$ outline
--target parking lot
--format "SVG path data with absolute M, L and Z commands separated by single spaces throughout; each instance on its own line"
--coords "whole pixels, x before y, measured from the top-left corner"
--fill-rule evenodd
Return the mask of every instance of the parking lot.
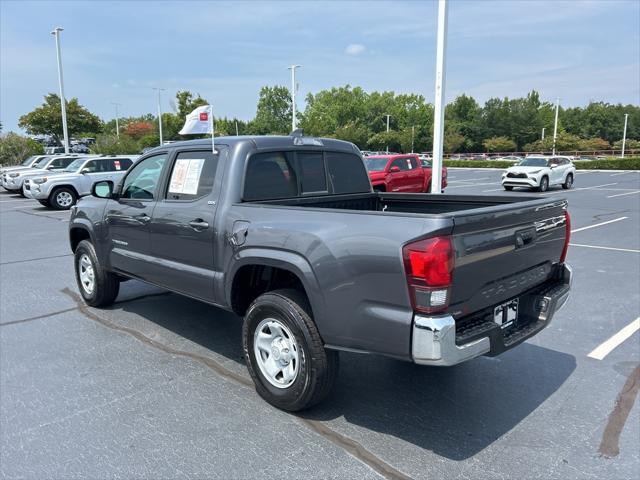
M 393 478 L 636 478 L 640 469 L 640 411 L 636 397 L 640 383 L 640 334 L 632 328 L 640 313 L 640 173 L 632 172 L 579 171 L 572 191 L 555 187 L 544 193 L 504 192 L 500 185 L 500 170 L 449 169 L 449 194 L 558 196 L 569 200 L 573 231 L 568 259 L 576 274 L 570 299 L 546 330 L 513 350 L 494 358 L 482 357 L 451 368 L 423 367 L 391 359 L 341 352 L 341 370 L 334 392 L 322 405 L 296 416 L 272 408 L 255 394 L 241 354 L 241 319 L 216 308 L 133 281 L 123 283 L 117 303 L 105 311 L 84 307 L 77 292 L 67 237 L 68 212 L 45 209 L 36 202 L 3 192 L 0 196 L 0 470 L 3 478 Z

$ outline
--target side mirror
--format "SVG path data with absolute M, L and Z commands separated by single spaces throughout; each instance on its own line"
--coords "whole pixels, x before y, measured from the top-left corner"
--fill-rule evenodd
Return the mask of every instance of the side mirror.
M 85 174 L 90 173 L 90 169 L 88 168 L 84 168 L 79 172 L 84 175 Z
M 51 166 L 47 167 L 47 170 L 53 170 L 54 168 L 54 166 Z
M 400 171 L 400 167 L 396 166 L 392 166 L 389 171 L 389 172 L 393 173 L 398 172 Z
M 93 184 L 91 191 L 92 196 L 99 198 L 104 198 L 108 199 L 113 197 L 113 193 L 114 183 L 111 181 L 108 180 L 104 181 L 100 181 Z
M 558 166 L 557 164 L 554 164 L 550 165 L 551 170 L 552 169 L 554 169 Z

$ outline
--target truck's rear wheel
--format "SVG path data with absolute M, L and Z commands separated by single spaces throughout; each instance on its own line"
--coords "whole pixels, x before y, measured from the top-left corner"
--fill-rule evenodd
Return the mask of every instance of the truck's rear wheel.
M 245 316 L 243 327 L 243 346 L 248 369 L 259 395 L 271 404 L 284 410 L 297 411 L 310 407 L 324 399 L 330 391 L 334 383 L 338 368 L 338 352 L 326 350 L 311 315 L 311 310 L 305 297 L 298 290 L 284 289 L 266 293 L 258 297 L 250 306 Z
M 93 244 L 87 240 L 82 240 L 78 245 L 75 251 L 75 255 L 74 264 L 77 284 L 80 292 L 86 304 L 95 307 L 105 306 L 113 303 L 119 292 L 119 278 L 114 274 L 105 270 L 98 260 Z

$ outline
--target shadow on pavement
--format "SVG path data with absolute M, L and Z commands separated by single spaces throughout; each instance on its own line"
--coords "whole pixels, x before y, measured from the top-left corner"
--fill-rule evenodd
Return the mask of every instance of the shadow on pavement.
M 560 387 L 576 368 L 575 358 L 567 354 L 526 343 L 496 358 L 482 357 L 454 367 L 426 367 L 382 357 L 341 352 L 340 372 L 334 391 L 324 403 L 300 415 L 308 419 L 328 421 L 342 417 L 350 424 L 398 438 L 453 460 L 463 460 L 476 454 L 510 431 L 535 410 Z M 171 295 L 127 303 L 125 295 L 116 307 L 143 317 L 218 354 L 243 364 L 241 341 L 241 319 L 230 313 L 178 295 Z

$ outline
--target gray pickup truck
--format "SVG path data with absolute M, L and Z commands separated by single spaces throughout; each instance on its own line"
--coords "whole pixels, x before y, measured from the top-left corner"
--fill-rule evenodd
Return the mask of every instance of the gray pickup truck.
M 232 137 L 216 139 L 216 154 L 207 139 L 176 143 L 148 151 L 115 186 L 111 181 L 96 182 L 90 196 L 83 197 L 71 210 L 69 233 L 79 291 L 88 305 L 98 307 L 114 302 L 123 279 L 135 278 L 231 311 L 243 318 L 243 346 L 248 368 L 259 394 L 274 406 L 296 412 L 320 401 L 329 393 L 338 369 L 338 350 L 380 354 L 425 365 L 449 366 L 483 355 L 495 356 L 541 331 L 569 296 L 572 274 L 565 260 L 571 231 L 566 201 L 556 197 L 464 196 L 373 192 L 359 151 L 353 144 L 336 140 L 305 137 L 298 133 L 280 137 Z

